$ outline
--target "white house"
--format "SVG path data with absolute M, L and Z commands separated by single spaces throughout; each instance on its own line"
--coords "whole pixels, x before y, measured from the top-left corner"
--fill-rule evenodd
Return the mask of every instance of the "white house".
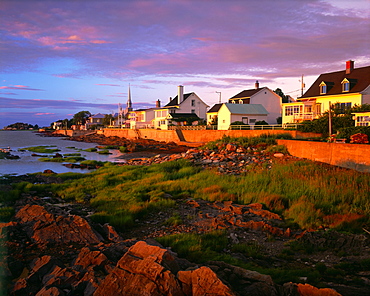
M 230 128 L 230 124 L 236 121 L 244 122 L 242 123 L 246 124 L 253 124 L 257 121 L 261 121 L 264 120 L 265 122 L 269 114 L 262 104 L 241 104 L 229 103 L 225 103 L 221 105 L 218 111 L 218 122 L 217 126 L 218 130 L 227 130 Z
M 178 92 L 177 96 L 173 99 L 170 98 L 170 102 L 162 108 L 154 108 L 154 118 L 153 120 L 154 128 L 167 129 L 170 124 L 173 124 L 172 119 L 177 116 L 170 116 L 168 115 L 178 113 L 185 114 L 193 114 L 197 117 L 205 120 L 206 118 L 207 109 L 209 106 L 205 103 L 193 92 L 184 94 L 184 88 L 181 84 L 178 88 Z M 189 115 L 185 116 L 189 118 Z
M 105 117 L 105 114 L 99 113 L 98 113 L 89 117 L 85 125 L 86 125 L 86 129 L 88 129 L 92 127 L 93 126 L 103 125 L 103 121 Z
M 267 123 L 272 124 L 277 124 L 277 118 L 281 117 L 282 98 L 273 91 L 266 87 L 260 88 L 257 80 L 254 89 L 243 90 L 243 91 L 234 96 L 228 100 L 229 103 L 242 105 L 249 104 L 260 104 L 267 110 L 268 114 L 266 118 L 264 119 Z

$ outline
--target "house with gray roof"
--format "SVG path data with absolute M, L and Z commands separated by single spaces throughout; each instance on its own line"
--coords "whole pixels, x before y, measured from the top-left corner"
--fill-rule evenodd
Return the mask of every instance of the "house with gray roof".
M 218 130 L 228 130 L 232 122 L 239 121 L 249 125 L 253 124 L 257 121 L 263 121 L 261 120 L 267 121 L 268 112 L 262 104 L 243 104 L 225 103 L 221 105 L 218 111 L 218 122 L 217 126 Z

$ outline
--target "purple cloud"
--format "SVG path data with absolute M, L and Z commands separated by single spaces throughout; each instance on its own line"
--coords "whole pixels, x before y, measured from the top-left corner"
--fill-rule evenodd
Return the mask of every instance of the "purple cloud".
M 21 92 L 19 101 L 13 102 L 8 98 L 9 106 L 22 106 L 20 99 L 36 110 L 37 106 L 58 110 L 80 108 L 113 108 L 118 102 L 113 99 L 123 98 L 124 94 L 111 92 L 111 87 L 119 87 L 131 81 L 134 102 L 153 102 L 159 98 L 163 100 L 176 93 L 176 86 L 182 84 L 187 86 L 187 90 L 202 94 L 202 99 L 214 100 L 214 90 L 222 91 L 224 97 L 231 96 L 246 88 L 253 87 L 255 80 L 259 80 L 261 85 L 273 88 L 280 87 L 279 83 L 288 88 L 283 91 L 290 92 L 297 87 L 283 81 L 298 79 L 301 75 L 316 76 L 324 72 L 343 70 L 345 60 L 354 59 L 356 67 L 370 65 L 368 32 L 370 27 L 370 2 L 366 0 L 340 1 L 334 0 L 279 1 L 273 0 L 247 1 L 234 0 L 226 1 L 190 0 L 186 1 L 140 0 L 116 1 L 17 1 L 3 0 L 0 7 L 0 16 L 2 24 L 0 70 L 8 85 L 0 88 L 4 90 L 18 90 L 41 91 L 42 96 L 30 97 L 33 92 Z M 72 96 L 76 101 L 66 103 Z M 14 94 L 2 92 L 4 96 Z M 49 113 L 45 109 L 40 113 Z M 42 101 L 31 101 L 38 98 Z

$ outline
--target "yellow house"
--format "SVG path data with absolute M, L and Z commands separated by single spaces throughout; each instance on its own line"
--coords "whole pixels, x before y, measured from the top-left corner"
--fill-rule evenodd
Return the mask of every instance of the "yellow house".
M 357 112 L 353 113 L 354 115 L 353 119 L 355 120 L 355 126 L 370 126 L 370 111 L 363 111 L 361 112 Z
M 341 71 L 327 73 L 321 74 L 303 96 L 298 98 L 296 102 L 283 104 L 282 124 L 293 123 L 298 123 L 303 121 L 316 119 L 329 109 L 329 104 L 334 105 L 340 108 L 350 108 L 356 105 L 370 104 L 370 66 L 354 69 L 354 61 L 346 61 L 346 69 Z

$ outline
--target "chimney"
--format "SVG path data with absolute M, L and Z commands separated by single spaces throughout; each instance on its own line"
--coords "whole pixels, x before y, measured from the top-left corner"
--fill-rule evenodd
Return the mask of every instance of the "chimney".
M 160 108 L 161 107 L 161 103 L 159 99 L 156 101 L 156 108 Z
M 183 91 L 183 87 L 184 86 L 180 85 L 178 87 L 178 104 L 182 104 L 181 103 L 183 100 L 183 95 L 184 95 Z
M 349 74 L 353 71 L 354 67 L 354 61 L 350 60 L 346 61 L 346 74 Z
M 259 84 L 258 80 L 256 80 L 255 85 L 255 89 L 258 89 L 259 88 Z

